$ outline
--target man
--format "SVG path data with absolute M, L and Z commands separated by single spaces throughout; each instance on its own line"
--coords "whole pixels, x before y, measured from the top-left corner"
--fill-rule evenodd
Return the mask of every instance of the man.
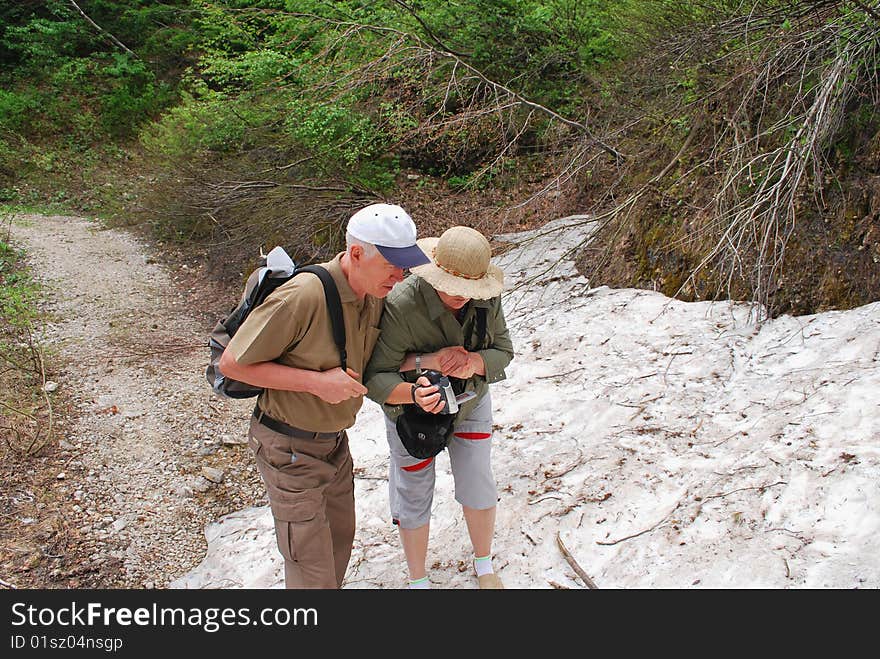
M 430 262 L 416 244 L 417 230 L 410 216 L 398 205 L 374 204 L 357 211 L 347 223 L 346 250 L 322 265 L 331 275 L 341 298 L 346 339 L 346 371 L 342 370 L 321 280 L 312 274 L 299 274 L 277 289 L 251 313 L 229 343 L 218 366 L 226 376 L 266 389 L 259 397 L 250 423 L 249 441 L 267 491 L 275 523 L 277 544 L 285 562 L 285 583 L 288 588 L 341 588 L 351 553 L 355 529 L 353 468 L 346 430 L 353 425 L 366 391 L 361 376 L 377 341 L 384 298 L 403 277 L 403 270 Z
M 503 271 L 490 263 L 491 250 L 488 240 L 477 231 L 463 225 L 449 228 L 438 238 L 425 238 L 417 242 L 430 257 L 431 263 L 412 268 L 412 275 L 389 296 L 380 326 L 382 333 L 364 376 L 370 399 L 382 404 L 386 417 L 386 434 L 390 449 L 389 472 L 389 499 L 393 523 L 397 525 L 408 567 L 410 588 L 428 588 L 426 561 L 435 477 L 435 458 L 425 458 L 417 443 L 427 435 L 407 431 L 406 423 L 397 425 L 405 407 L 418 406 L 427 413 L 443 414 L 445 404 L 436 385 L 432 385 L 421 369 L 430 369 L 449 376 L 456 393 L 473 392 L 474 398 L 460 405 L 446 446 L 454 479 L 455 497 L 461 506 L 474 552 L 474 569 L 480 589 L 503 589 L 501 578 L 495 575 L 492 556 L 497 490 L 491 467 L 492 407 L 489 384 L 503 380 L 514 351 L 501 306 Z

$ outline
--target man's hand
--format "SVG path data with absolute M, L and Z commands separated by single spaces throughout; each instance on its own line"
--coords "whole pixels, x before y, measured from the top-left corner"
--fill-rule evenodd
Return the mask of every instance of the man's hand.
M 446 404 L 441 398 L 437 385 L 432 385 L 426 376 L 421 376 L 416 381 L 416 387 L 413 391 L 415 403 L 425 411 L 435 414 L 439 413 Z
M 440 371 L 444 375 L 449 375 L 454 371 L 467 366 L 469 352 L 463 346 L 448 346 L 431 354 L 437 366 L 436 370 Z
M 319 373 L 311 393 L 331 404 L 336 404 L 351 398 L 364 395 L 367 391 L 366 387 L 359 382 L 360 374 L 347 367 L 344 373 L 340 367 Z

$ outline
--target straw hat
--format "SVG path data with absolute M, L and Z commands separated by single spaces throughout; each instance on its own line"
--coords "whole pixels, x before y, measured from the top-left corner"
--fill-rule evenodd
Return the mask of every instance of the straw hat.
M 428 264 L 410 268 L 412 272 L 425 280 L 435 288 L 449 295 L 478 299 L 488 299 L 498 296 L 503 289 L 503 273 L 500 268 L 490 263 L 491 249 L 488 240 L 479 232 L 466 226 L 455 226 L 445 231 L 439 238 L 431 237 L 418 240 L 417 244 L 432 261 Z

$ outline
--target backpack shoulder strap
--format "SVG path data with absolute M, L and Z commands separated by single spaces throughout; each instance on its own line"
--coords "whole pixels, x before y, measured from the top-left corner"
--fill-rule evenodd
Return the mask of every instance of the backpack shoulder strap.
M 476 341 L 472 348 L 475 350 L 483 349 L 487 330 L 487 307 L 476 307 L 476 332 L 477 336 Z
M 309 272 L 318 276 L 323 285 L 329 314 L 331 322 L 334 341 L 339 349 L 341 362 L 341 368 L 345 371 L 347 367 L 346 336 L 341 301 L 335 282 L 329 272 L 323 267 L 316 265 L 300 267 L 297 272 Z

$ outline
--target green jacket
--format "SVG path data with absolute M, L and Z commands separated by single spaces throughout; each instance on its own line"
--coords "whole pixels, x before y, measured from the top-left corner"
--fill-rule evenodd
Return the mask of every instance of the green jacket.
M 465 390 L 473 390 L 478 396 L 461 406 L 458 418 L 465 419 L 488 390 L 488 385 L 506 378 L 504 370 L 514 356 L 513 347 L 502 310 L 500 297 L 487 300 L 470 300 L 466 306 L 462 323 L 445 307 L 433 287 L 417 275 L 410 275 L 401 283 L 394 287 L 386 299 L 384 311 L 379 327 L 381 332 L 363 378 L 370 399 L 382 405 L 386 415 L 393 420 L 403 412 L 404 405 L 386 405 L 385 401 L 393 390 L 401 381 L 414 382 L 417 377 L 415 371 L 398 372 L 407 353 L 414 352 L 428 353 L 451 345 L 462 345 L 472 349 L 476 338 L 476 306 L 487 307 L 485 349 L 475 350 L 482 356 L 486 371 L 486 376 L 475 375 L 467 380 Z

